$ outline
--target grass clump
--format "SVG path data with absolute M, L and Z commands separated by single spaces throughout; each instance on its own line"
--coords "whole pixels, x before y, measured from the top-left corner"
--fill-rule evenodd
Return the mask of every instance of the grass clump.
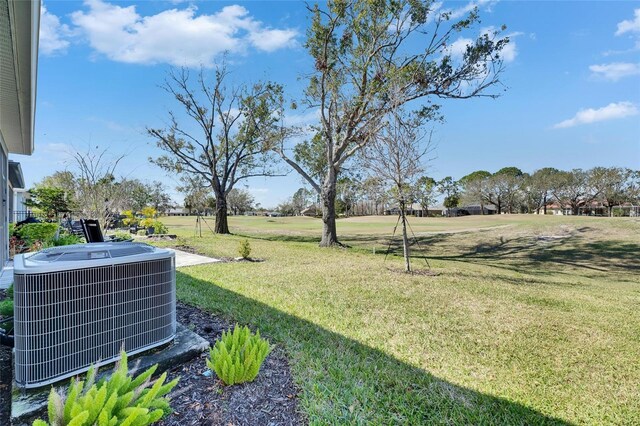
M 249 241 L 246 239 L 244 239 L 240 241 L 238 248 L 238 252 L 241 258 L 246 259 L 248 259 L 251 253 L 251 247 Z
M 271 349 L 268 341 L 260 337 L 259 331 L 254 334 L 250 331 L 248 327 L 241 327 L 236 325 L 232 331 L 224 332 L 221 337 L 210 351 L 210 356 L 207 360 L 207 365 L 226 385 L 230 385 L 253 381 L 257 375 L 264 360 L 267 356 Z
M 157 368 L 157 364 L 134 378 L 129 374 L 126 353 L 122 350 L 121 357 L 110 378 L 101 380 L 96 383 L 97 368 L 91 366 L 84 381 L 72 380 L 66 396 L 62 396 L 52 387 L 48 402 L 48 423 L 38 418 L 32 426 L 86 426 L 91 425 L 104 426 L 133 425 L 144 426 L 154 423 L 171 411 L 168 400 L 164 396 L 169 393 L 179 380 L 177 379 L 165 384 L 166 373 L 163 373 L 151 386 L 151 377 Z

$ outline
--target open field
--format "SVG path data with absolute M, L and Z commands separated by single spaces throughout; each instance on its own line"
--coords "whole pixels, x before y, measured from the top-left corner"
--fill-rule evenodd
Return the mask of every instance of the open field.
M 350 249 L 318 249 L 320 220 L 305 218 L 231 217 L 232 236 L 213 236 L 204 224 L 202 238 L 194 237 L 195 217 L 162 218 L 183 243 L 211 256 L 233 257 L 242 238 L 249 238 L 255 257 L 267 260 L 260 263 L 221 263 L 187 268 L 178 273 L 178 291 L 180 299 L 258 328 L 289 353 L 295 378 L 301 389 L 301 406 L 312 424 L 433 424 L 545 424 L 640 424 L 640 221 L 632 219 L 516 216 L 412 219 L 412 227 L 433 269 L 438 272 L 438 277 L 412 276 L 394 272 L 403 264 L 398 256 L 383 257 L 396 218 L 382 217 L 343 219 L 338 222 L 339 234 Z M 425 265 L 418 256 L 414 265 Z

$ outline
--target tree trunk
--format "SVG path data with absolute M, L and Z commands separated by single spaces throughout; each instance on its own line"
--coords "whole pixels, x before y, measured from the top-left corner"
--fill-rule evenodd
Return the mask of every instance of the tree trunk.
M 608 213 L 609 217 L 613 217 L 613 206 L 614 205 L 610 204 L 606 207 L 608 208 Z
M 216 234 L 230 234 L 228 225 L 227 212 L 227 206 L 226 199 L 224 194 L 216 194 L 216 210 L 215 225 L 214 230 Z
M 543 212 L 544 210 L 544 215 L 548 214 L 547 213 L 547 197 L 545 193 L 543 201 L 544 203 Z
M 502 199 L 498 198 L 497 207 L 497 214 L 501 214 L 502 210 L 501 209 L 502 205 L 501 200 Z
M 405 272 L 411 272 L 409 253 L 409 245 L 408 241 L 406 220 L 405 208 L 404 201 L 401 204 L 401 212 L 400 210 L 402 224 L 403 248 L 403 252 L 405 263 Z
M 573 215 L 577 216 L 578 214 L 579 216 L 579 205 L 576 205 L 572 206 L 572 211 Z
M 321 195 L 322 203 L 322 211 L 323 227 L 322 238 L 320 243 L 320 247 L 331 247 L 339 244 L 337 236 L 335 203 L 336 197 L 336 183 L 337 177 L 334 173 L 330 173 L 327 177 L 323 186 Z
M 481 213 L 479 214 L 483 215 L 485 214 L 484 209 L 484 205 L 482 201 L 480 203 L 480 211 Z

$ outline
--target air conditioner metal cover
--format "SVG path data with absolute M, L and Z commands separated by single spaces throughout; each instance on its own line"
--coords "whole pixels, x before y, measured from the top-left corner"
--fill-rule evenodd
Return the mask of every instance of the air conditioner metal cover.
M 141 352 L 171 341 L 175 335 L 176 325 L 175 302 L 175 253 L 171 250 L 153 247 L 145 244 L 120 242 L 83 244 L 46 249 L 36 253 L 15 256 L 14 265 L 15 380 L 19 386 L 30 388 L 50 384 L 87 370 L 90 364 L 106 364 L 117 360 L 122 345 L 129 354 Z
M 165 257 L 168 253 L 175 253 L 171 250 L 154 247 L 144 243 L 126 242 L 108 242 L 102 243 L 80 244 L 48 248 L 38 252 L 15 256 L 14 262 L 14 273 L 35 273 L 73 269 L 81 267 L 92 267 L 113 264 L 131 262 L 131 256 L 135 256 L 136 261 L 157 259 Z

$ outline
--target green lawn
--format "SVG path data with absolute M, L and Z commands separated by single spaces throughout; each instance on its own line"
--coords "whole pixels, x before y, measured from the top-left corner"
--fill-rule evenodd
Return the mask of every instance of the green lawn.
M 209 264 L 183 269 L 178 273 L 178 298 L 256 328 L 289 353 L 293 374 L 301 390 L 301 408 L 312 424 L 565 424 L 640 424 L 640 220 L 630 219 L 513 216 L 412 219 L 412 227 L 433 269 L 439 274 L 435 277 L 405 275 L 396 271 L 403 266 L 399 256 L 383 256 L 396 218 L 384 217 L 340 219 L 338 229 L 349 249 L 318 249 L 320 220 L 307 218 L 231 217 L 232 236 L 213 236 L 204 225 L 202 238 L 194 237 L 195 217 L 162 219 L 181 238 L 179 242 L 211 256 L 235 257 L 239 240 L 248 236 L 254 255 L 266 262 Z M 422 267 L 425 261 L 418 256 L 413 263 Z

